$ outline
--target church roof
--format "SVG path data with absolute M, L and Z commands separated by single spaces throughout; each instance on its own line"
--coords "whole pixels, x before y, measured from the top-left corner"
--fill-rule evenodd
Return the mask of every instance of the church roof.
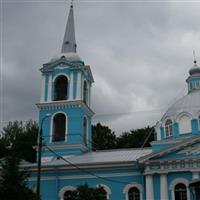
M 192 117 L 196 117 L 197 115 L 200 111 L 200 90 L 196 90 L 194 91 L 193 91 L 184 96 L 173 104 L 167 111 L 162 118 L 162 120 L 161 121 L 167 118 L 167 117 L 175 119 L 177 118 L 179 114 L 183 113 L 187 113 L 191 115 Z
M 134 162 L 141 157 L 145 156 L 151 153 L 152 152 L 151 148 L 146 148 L 140 149 L 134 148 L 136 149 L 129 149 L 109 150 L 105 150 L 93 152 L 89 152 L 82 155 L 74 156 L 64 156 L 65 159 L 71 163 L 75 165 L 82 166 L 89 165 L 108 164 L 121 163 L 121 164 L 129 162 L 130 163 Z M 42 166 L 45 167 L 57 166 L 61 166 L 65 165 L 66 166 L 71 165 L 61 159 L 53 158 L 51 160 L 46 162 L 42 162 Z

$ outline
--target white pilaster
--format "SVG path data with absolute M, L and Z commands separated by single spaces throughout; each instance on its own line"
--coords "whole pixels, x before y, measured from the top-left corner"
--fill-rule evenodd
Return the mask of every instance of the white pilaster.
M 74 76 L 72 72 L 70 75 L 70 87 L 69 91 L 70 89 L 69 94 L 69 100 L 73 100 L 73 96 L 74 84 L 74 77 L 73 79 Z
M 42 81 L 41 94 L 40 102 L 44 102 L 45 100 L 45 86 L 46 76 L 42 76 Z
M 165 174 L 161 174 L 160 177 L 160 199 L 165 200 L 169 200 L 168 193 L 168 188 L 167 179 L 167 175 Z
M 152 175 L 146 175 L 146 200 L 154 200 L 154 192 L 153 183 L 153 179 Z
M 81 98 L 81 73 L 80 71 L 77 75 L 77 83 L 76 96 L 76 100 L 80 100 Z
M 195 180 L 199 180 L 200 179 L 199 172 L 192 172 L 192 179 Z
M 48 96 L 47 101 L 51 101 L 52 99 L 51 100 L 52 92 L 52 75 L 49 75 L 48 84 Z

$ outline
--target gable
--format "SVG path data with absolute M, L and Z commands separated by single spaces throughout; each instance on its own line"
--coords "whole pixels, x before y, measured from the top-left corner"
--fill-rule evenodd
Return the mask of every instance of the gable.
M 184 140 L 179 143 L 172 145 L 174 146 L 168 147 L 160 151 L 152 153 L 151 154 L 146 156 L 139 159 L 139 163 L 144 163 L 154 161 L 174 160 L 185 159 L 200 159 L 200 136 L 193 136 L 195 137 L 188 138 Z
M 196 158 L 200 158 L 200 142 L 194 144 L 181 148 L 178 150 L 165 154 L 161 156 L 157 156 L 150 159 L 149 161 L 154 160 L 154 161 L 157 160 L 168 160 L 187 159 Z

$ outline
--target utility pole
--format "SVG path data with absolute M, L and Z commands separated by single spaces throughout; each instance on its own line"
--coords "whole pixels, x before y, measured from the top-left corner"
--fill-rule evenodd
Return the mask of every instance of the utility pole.
M 38 163 L 37 170 L 38 168 L 37 179 L 37 186 L 36 190 L 37 200 L 40 200 L 40 186 L 41 170 L 41 155 L 43 143 L 43 123 L 45 119 L 51 116 L 50 114 L 46 114 L 43 118 L 41 122 L 41 124 L 39 134 L 39 139 L 38 143 L 39 141 L 38 148 Z

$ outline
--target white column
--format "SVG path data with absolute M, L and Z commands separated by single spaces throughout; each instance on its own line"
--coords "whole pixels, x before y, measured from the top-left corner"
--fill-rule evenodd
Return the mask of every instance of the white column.
M 76 100 L 80 100 L 81 98 L 81 73 L 80 71 L 77 75 L 77 82 L 76 95 Z
M 169 200 L 168 193 L 168 188 L 167 179 L 167 175 L 165 174 L 161 174 L 160 177 L 160 199 L 165 200 Z
M 153 179 L 152 175 L 146 175 L 146 200 L 154 200 L 154 192 L 153 183 Z
M 51 95 L 52 97 L 52 75 L 49 75 L 48 84 L 48 96 L 47 101 L 51 101 L 52 100 Z
M 73 88 L 74 84 L 74 80 L 73 76 L 74 78 L 73 73 L 71 73 L 70 76 L 70 87 L 69 91 L 70 89 L 69 94 L 69 100 L 73 100 L 73 94 L 74 86 Z
M 43 75 L 42 77 L 42 81 L 41 94 L 40 102 L 44 102 L 45 100 L 45 86 L 46 76 Z
M 192 179 L 195 180 L 199 180 L 200 179 L 199 172 L 192 172 Z

